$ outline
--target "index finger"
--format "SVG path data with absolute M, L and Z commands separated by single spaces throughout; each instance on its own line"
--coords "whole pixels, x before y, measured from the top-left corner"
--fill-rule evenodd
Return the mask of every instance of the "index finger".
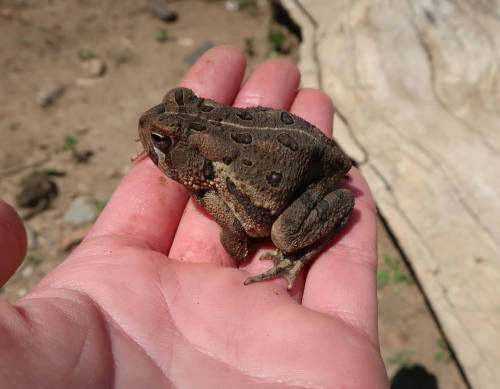
M 168 252 L 171 243 L 188 198 L 186 190 L 179 184 L 167 177 L 147 158 L 143 157 L 131 168 L 118 187 L 86 239 L 104 235 L 125 235 L 138 244 L 144 245 L 164 253 Z M 227 104 L 231 104 L 238 90 L 244 75 L 246 64 L 245 56 L 234 48 L 220 46 L 208 51 L 199 59 L 182 80 L 181 85 L 193 89 L 196 94 L 223 102 Z

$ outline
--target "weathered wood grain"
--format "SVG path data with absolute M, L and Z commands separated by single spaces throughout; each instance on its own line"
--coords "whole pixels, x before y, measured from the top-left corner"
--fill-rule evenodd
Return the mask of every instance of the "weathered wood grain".
M 401 1 L 363 0 L 302 0 L 302 4 L 317 22 L 316 29 L 292 0 L 284 2 L 303 28 L 304 42 L 302 47 L 300 67 L 304 74 L 303 85 L 323 88 L 332 98 L 339 114 L 335 124 L 336 137 L 348 152 L 361 162 L 360 168 L 369 182 L 381 212 L 387 220 L 408 257 L 472 385 L 480 389 L 500 388 L 500 1 L 486 0 Z

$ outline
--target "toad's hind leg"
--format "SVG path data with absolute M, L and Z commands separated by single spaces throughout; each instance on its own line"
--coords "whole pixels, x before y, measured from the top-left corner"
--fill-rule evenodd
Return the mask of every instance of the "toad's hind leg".
M 290 290 L 294 283 L 297 275 L 303 267 L 308 261 L 305 256 L 300 256 L 297 258 L 292 258 L 296 256 L 289 255 L 285 256 L 280 250 L 275 250 L 277 251 L 264 253 L 260 258 L 260 260 L 269 259 L 274 262 L 274 267 L 261 274 L 247 278 L 244 283 L 245 285 L 279 276 L 284 276 L 287 280 L 287 289 Z
M 308 189 L 287 208 L 274 223 L 272 227 L 271 237 L 278 249 L 274 252 L 264 254 L 260 259 L 271 259 L 274 263 L 274 267 L 264 273 L 249 278 L 244 282 L 247 284 L 283 275 L 288 281 L 288 291 L 292 288 L 297 275 L 301 269 L 315 257 L 337 234 L 346 224 L 354 205 L 354 197 L 351 191 L 344 189 L 335 189 L 329 192 L 328 187 L 323 181 Z M 324 195 L 325 189 L 328 193 Z

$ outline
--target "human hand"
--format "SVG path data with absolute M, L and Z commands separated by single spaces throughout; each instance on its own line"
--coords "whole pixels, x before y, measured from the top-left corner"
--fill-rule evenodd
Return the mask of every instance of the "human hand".
M 235 388 L 283 388 L 300 387 L 323 388 L 387 388 L 388 382 L 378 346 L 376 292 L 376 232 L 375 209 L 367 184 L 356 169 L 350 170 L 348 186 L 356 196 L 355 209 L 346 228 L 297 280 L 290 294 L 286 290 L 286 280 L 279 278 L 243 287 L 243 282 L 248 276 L 260 273 L 271 265 L 257 258 L 270 247 L 264 247 L 238 270 L 219 242 L 219 226 L 188 195 L 184 188 L 164 175 L 148 158 L 140 158 L 124 178 L 87 237 L 61 265 L 42 280 L 35 290 L 13 305 L 0 303 L 0 364 L 4 381 L 11 387 L 126 387 Z M 206 52 L 180 83 L 201 96 L 237 106 L 259 105 L 289 110 L 331 135 L 333 109 L 329 98 L 320 91 L 309 89 L 298 90 L 299 74 L 295 66 L 285 60 L 270 60 L 258 67 L 240 88 L 245 70 L 245 57 L 234 49 L 219 47 Z M 18 230 L 10 232 L 21 249 L 11 250 L 10 258 L 21 258 L 23 233 Z M 13 220 L 13 215 L 7 212 L 4 220 Z

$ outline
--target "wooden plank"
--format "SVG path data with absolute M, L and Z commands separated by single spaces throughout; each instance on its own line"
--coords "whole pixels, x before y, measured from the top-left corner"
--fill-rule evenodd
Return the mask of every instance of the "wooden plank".
M 445 0 L 441 1 L 325 0 L 302 0 L 302 4 L 317 22 L 316 29 L 293 0 L 286 0 L 285 4 L 302 27 L 304 37 L 300 67 L 304 74 L 303 86 L 322 87 L 332 98 L 339 114 L 335 124 L 336 137 L 348 152 L 361 162 L 360 168 L 369 182 L 379 207 L 409 259 L 472 385 L 478 388 L 500 388 L 500 58 L 500 1 Z

